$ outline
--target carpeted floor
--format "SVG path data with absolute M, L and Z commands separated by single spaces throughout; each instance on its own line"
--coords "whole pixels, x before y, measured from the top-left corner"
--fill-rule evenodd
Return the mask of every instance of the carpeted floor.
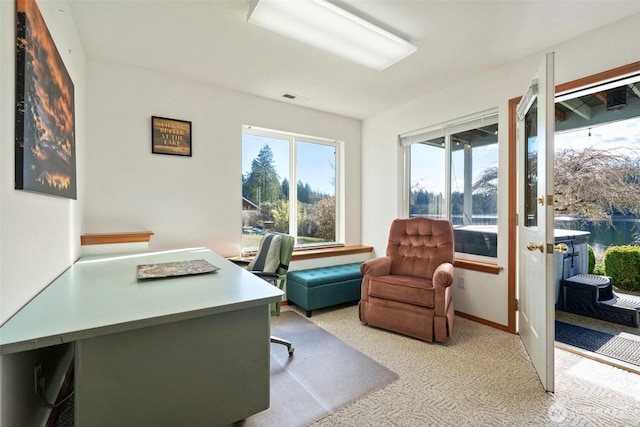
M 638 426 L 640 422 L 640 376 L 556 348 L 556 391 L 553 395 L 544 392 L 519 337 L 460 317 L 456 317 L 452 340 L 446 344 L 430 344 L 363 325 L 358 320 L 357 306 L 343 308 L 314 311 L 312 321 L 342 340 L 398 374 L 400 378 L 386 387 L 340 408 L 326 417 L 311 424 L 312 427 L 373 425 L 380 426 L 584 426 Z
M 456 317 L 452 340 L 445 345 L 427 343 L 363 325 L 358 320 L 357 305 L 316 311 L 309 320 L 342 341 L 398 375 L 398 380 L 336 409 L 328 415 L 308 425 L 313 427 L 374 425 L 410 427 L 435 426 L 640 426 L 640 376 L 560 349 L 555 352 L 556 391 L 552 395 L 543 391 L 519 337 L 460 317 Z M 339 372 L 335 391 L 359 379 Z M 297 348 L 294 357 L 303 357 Z M 283 310 L 299 310 L 294 305 Z M 286 350 L 282 347 L 281 354 L 286 358 Z M 604 326 L 619 330 L 619 326 Z M 272 355 L 278 348 L 272 346 Z M 297 425 L 293 422 L 282 425 Z

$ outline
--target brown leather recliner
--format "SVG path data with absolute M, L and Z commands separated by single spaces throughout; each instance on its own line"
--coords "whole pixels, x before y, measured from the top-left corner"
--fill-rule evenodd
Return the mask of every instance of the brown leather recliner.
M 449 288 L 453 281 L 454 241 L 452 224 L 448 221 L 417 217 L 409 219 L 395 219 L 391 226 L 386 256 L 368 260 L 360 266 L 363 277 L 359 307 L 359 316 L 361 321 L 369 325 L 393 331 L 427 341 L 447 342 L 452 331 L 454 316 L 454 308 Z

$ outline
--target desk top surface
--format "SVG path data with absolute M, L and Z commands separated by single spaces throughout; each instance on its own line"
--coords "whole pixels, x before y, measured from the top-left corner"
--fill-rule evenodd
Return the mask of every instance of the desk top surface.
M 273 303 L 281 299 L 282 291 L 206 248 L 195 248 L 170 251 L 84 257 L 80 259 L 11 318 L 0 327 L 0 355 L 34 349 L 92 337 L 192 318 Z M 196 275 L 137 281 L 136 276 L 137 265 L 191 260 L 204 259 L 221 269 L 215 272 Z

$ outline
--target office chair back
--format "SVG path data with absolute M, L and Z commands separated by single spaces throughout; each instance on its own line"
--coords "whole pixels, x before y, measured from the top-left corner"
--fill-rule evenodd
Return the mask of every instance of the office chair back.
M 287 274 L 295 242 L 295 238 L 291 235 L 280 233 L 270 233 L 262 237 L 260 242 L 258 252 L 247 268 L 250 271 L 265 280 L 284 290 L 286 285 Z M 272 304 L 271 315 L 280 315 L 280 302 Z
M 284 275 L 286 281 L 286 276 L 292 256 L 293 251 L 295 243 L 295 238 L 287 234 L 280 234 L 281 238 L 280 251 L 280 263 L 277 271 L 279 275 Z
M 289 235 L 280 233 L 274 233 L 266 236 L 261 240 L 255 265 L 261 263 L 260 258 L 267 260 L 274 257 L 275 249 L 279 246 L 279 258 L 277 266 L 273 269 L 276 273 L 263 273 L 252 271 L 254 273 L 277 286 L 282 290 L 286 287 L 287 274 L 295 242 L 295 238 Z M 282 338 L 271 336 L 270 342 L 286 346 L 288 350 L 289 357 L 292 357 L 295 349 L 291 342 Z M 279 316 L 281 303 L 278 302 L 271 305 L 271 315 L 275 315 Z M 263 254 L 263 251 L 268 251 L 271 247 L 271 254 Z
M 287 274 L 295 243 L 295 239 L 293 236 L 286 234 L 277 234 L 281 236 L 280 249 L 280 262 L 277 270 L 278 278 L 278 285 L 279 289 L 284 290 L 286 286 Z M 270 314 L 279 316 L 280 312 L 280 302 L 276 302 Z

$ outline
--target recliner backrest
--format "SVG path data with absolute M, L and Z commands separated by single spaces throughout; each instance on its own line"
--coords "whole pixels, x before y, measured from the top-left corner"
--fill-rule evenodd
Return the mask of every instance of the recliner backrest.
M 390 274 L 427 278 L 431 279 L 437 266 L 445 262 L 454 263 L 454 244 L 453 229 L 450 221 L 419 217 L 407 219 L 397 219 L 392 222 L 386 254 L 392 259 Z

